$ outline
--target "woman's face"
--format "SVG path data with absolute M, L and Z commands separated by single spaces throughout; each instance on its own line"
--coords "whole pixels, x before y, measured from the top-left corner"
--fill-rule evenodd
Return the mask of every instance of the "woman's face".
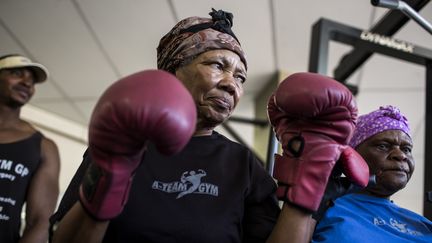
M 221 49 L 217 50 L 213 50 L 202 53 L 185 66 L 181 67 L 176 70 L 176 75 L 183 83 L 190 92 L 197 106 L 198 116 L 198 128 L 208 128 L 212 129 L 229 118 L 243 93 L 243 85 L 246 80 L 246 71 L 245 66 L 237 54 L 229 50 Z
M 370 137 L 357 147 L 357 150 L 368 163 L 371 176 L 373 173 L 376 177 L 376 185 L 367 187 L 367 191 L 379 197 L 388 197 L 405 187 L 408 182 L 409 181 L 414 170 L 414 160 L 412 154 L 412 149 L 413 145 L 410 137 L 402 131 L 398 130 L 387 130 Z

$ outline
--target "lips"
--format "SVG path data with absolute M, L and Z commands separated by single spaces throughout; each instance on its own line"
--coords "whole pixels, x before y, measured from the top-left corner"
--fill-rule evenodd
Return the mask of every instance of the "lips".
M 25 99 L 28 99 L 29 98 L 31 93 L 29 89 L 22 87 L 17 87 L 13 89 L 20 95 L 18 96 L 20 96 Z
M 232 105 L 231 104 L 230 100 L 224 97 L 210 97 L 208 100 L 212 102 L 216 107 L 217 108 L 221 110 L 231 110 Z

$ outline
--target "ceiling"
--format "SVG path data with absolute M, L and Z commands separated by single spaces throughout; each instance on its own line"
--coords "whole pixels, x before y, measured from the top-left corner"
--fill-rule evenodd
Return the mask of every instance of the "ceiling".
M 194 15 L 207 17 L 212 7 L 229 11 L 234 14 L 234 31 L 239 38 L 248 56 L 249 67 L 248 80 L 245 86 L 247 97 L 254 97 L 277 71 L 295 72 L 307 70 L 311 27 L 319 18 L 323 17 L 362 29 L 367 29 L 374 24 L 386 13 L 386 9 L 373 7 L 368 0 L 307 0 L 297 1 L 275 0 L 85 0 L 0 0 L 0 55 L 12 53 L 22 53 L 44 64 L 50 71 L 50 81 L 37 86 L 37 91 L 31 102 L 32 105 L 79 123 L 86 125 L 96 101 L 106 87 L 119 78 L 143 69 L 156 68 L 156 47 L 160 38 L 180 19 Z M 349 82 L 359 85 L 360 91 L 358 98 L 361 113 L 365 113 L 384 103 L 399 105 L 408 116 L 417 132 L 424 128 L 424 105 L 425 71 L 423 67 L 382 56 L 376 55 L 350 78 Z M 393 37 L 432 49 L 432 37 L 412 20 Z M 347 46 L 333 42 L 330 46 L 329 67 L 329 75 L 340 60 L 340 56 L 351 49 Z M 432 20 L 432 4 L 428 4 L 420 13 L 425 19 Z

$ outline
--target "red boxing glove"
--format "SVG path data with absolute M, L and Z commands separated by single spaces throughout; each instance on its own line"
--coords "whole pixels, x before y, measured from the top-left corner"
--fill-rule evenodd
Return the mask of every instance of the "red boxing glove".
M 99 220 L 105 220 L 113 218 L 120 214 L 128 198 L 128 194 L 135 171 L 141 161 L 146 149 L 147 142 L 152 141 L 161 153 L 170 154 L 178 152 L 187 144 L 195 130 L 197 114 L 195 104 L 189 92 L 174 75 L 160 70 L 149 70 L 139 72 L 119 80 L 110 86 L 103 94 L 94 108 L 89 127 L 89 149 L 93 162 L 89 168 L 80 188 L 80 201 L 90 215 Z
M 283 81 L 271 97 L 268 104 L 268 116 L 283 150 L 283 155 L 275 155 L 274 177 L 278 180 L 277 195 L 279 199 L 290 202 L 311 211 L 316 211 L 319 206 L 332 170 L 338 160 L 344 173 L 352 182 L 363 187 L 367 185 L 369 177 L 369 170 L 367 164 L 359 154 L 347 145 L 354 129 L 357 116 L 357 109 L 355 101 L 350 91 L 340 83 L 328 77 L 312 73 L 297 73 L 290 76 Z

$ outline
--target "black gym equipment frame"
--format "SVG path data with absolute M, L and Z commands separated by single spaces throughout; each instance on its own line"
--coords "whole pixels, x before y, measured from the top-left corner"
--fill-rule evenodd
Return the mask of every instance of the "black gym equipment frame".
M 341 59 L 339 66 L 335 69 L 334 78 L 345 85 L 355 94 L 358 92 L 358 87 L 346 84 L 346 79 L 369 58 L 372 54 L 377 53 L 417 64 L 422 65 L 426 68 L 426 112 L 425 120 L 426 132 L 425 136 L 424 181 L 424 190 L 423 215 L 432 221 L 432 202 L 431 204 L 432 178 L 430 173 L 432 170 L 432 50 L 403 41 L 392 38 L 382 34 L 376 33 L 371 30 L 363 30 L 350 26 L 326 19 L 322 18 L 313 25 L 312 32 L 309 65 L 309 71 L 326 75 L 327 69 L 327 62 L 329 50 L 329 42 L 332 41 L 340 42 L 355 47 L 352 51 Z
M 248 148 L 254 155 L 259 161 L 263 166 L 265 164 L 252 148 L 251 149 L 248 145 L 242 138 L 235 130 L 234 128 L 229 125 L 229 122 L 233 122 L 242 123 L 248 124 L 261 127 L 265 127 L 269 125 L 267 120 L 259 119 L 252 119 L 241 117 L 231 116 L 228 120 L 222 124 L 222 126 L 228 134 L 232 136 L 234 140 Z
M 340 62 L 338 66 L 334 71 L 334 78 L 337 80 L 345 80 L 353 73 L 374 53 L 369 50 L 355 46 L 353 50 L 345 55 L 342 60 L 348 60 Z M 410 20 L 406 15 L 399 11 L 388 11 L 376 24 L 369 29 L 370 32 L 386 36 L 392 36 Z M 431 1 L 429 0 L 404 0 L 414 11 L 419 11 Z M 315 64 L 311 62 L 309 66 L 310 70 Z

